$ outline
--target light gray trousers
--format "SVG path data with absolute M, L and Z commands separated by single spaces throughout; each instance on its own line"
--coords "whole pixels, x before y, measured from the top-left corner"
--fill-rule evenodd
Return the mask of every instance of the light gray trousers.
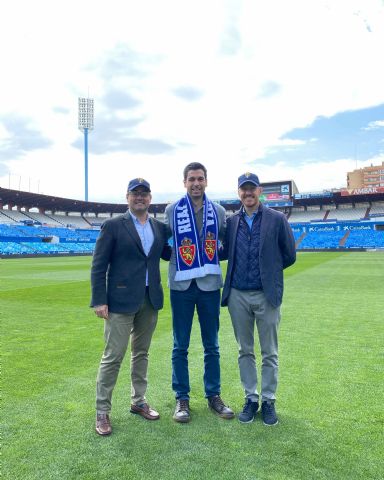
M 147 385 L 148 353 L 153 333 L 157 323 L 158 312 L 152 308 L 146 293 L 145 301 L 136 314 L 125 314 L 109 313 L 109 320 L 104 320 L 105 324 L 104 329 L 105 347 L 98 371 L 96 387 L 96 408 L 98 412 L 110 412 L 113 392 L 119 372 L 121 364 L 123 360 L 131 337 L 131 404 L 140 404 L 144 402 Z
M 231 288 L 228 302 L 228 306 L 237 343 L 239 347 L 238 361 L 241 381 L 245 392 L 245 396 L 253 401 L 259 401 L 259 394 L 257 389 L 258 381 L 254 345 L 254 334 L 256 322 L 261 354 L 261 396 L 263 401 L 274 401 L 277 387 L 278 375 L 278 328 L 280 320 L 280 308 L 273 307 L 266 299 L 263 291 L 243 291 Z

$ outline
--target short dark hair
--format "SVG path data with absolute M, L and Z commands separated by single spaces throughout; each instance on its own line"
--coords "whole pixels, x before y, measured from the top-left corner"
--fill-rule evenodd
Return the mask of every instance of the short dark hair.
M 205 167 L 205 166 L 198 162 L 194 162 L 190 163 L 185 167 L 183 172 L 184 178 L 184 180 L 186 180 L 188 175 L 188 172 L 191 170 L 199 170 L 199 169 L 203 170 L 205 177 L 206 180 L 207 178 L 207 170 Z

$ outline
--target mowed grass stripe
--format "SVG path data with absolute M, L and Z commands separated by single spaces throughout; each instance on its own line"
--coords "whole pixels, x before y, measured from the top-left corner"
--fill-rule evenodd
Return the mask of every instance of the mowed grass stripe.
M 247 425 L 220 420 L 209 411 L 203 398 L 202 377 L 203 357 L 198 322 L 194 321 L 189 358 L 190 362 L 192 421 L 189 425 L 176 425 L 171 418 L 174 402 L 171 386 L 171 358 L 172 338 L 171 315 L 166 284 L 166 263 L 161 266 L 166 300 L 151 347 L 148 398 L 161 413 L 160 422 L 147 422 L 129 413 L 129 358 L 124 362 L 114 396 L 113 420 L 114 432 L 110 438 L 98 438 L 94 432 L 94 400 L 95 378 L 103 344 L 101 323 L 88 307 L 90 287 L 82 275 L 89 277 L 90 257 L 80 257 L 0 261 L 0 293 L 3 346 L 2 371 L 5 419 L 3 455 L 4 460 L 3 477 L 9 479 L 173 479 L 179 477 L 189 479 L 297 479 L 301 478 L 332 479 L 380 478 L 383 468 L 381 452 L 383 448 L 382 379 L 382 327 L 384 255 L 373 253 L 327 253 L 299 253 L 297 264 L 286 271 L 286 285 L 280 332 L 280 376 L 278 409 L 280 424 L 275 428 L 264 427 L 258 417 L 253 424 Z M 236 346 L 227 309 L 222 309 L 220 337 L 223 397 L 237 412 L 241 409 L 243 398 L 238 374 Z M 30 288 L 30 278 L 23 279 L 23 268 L 28 275 L 38 275 L 39 288 Z M 75 277 L 70 281 L 49 282 L 67 270 Z M 13 282 L 13 293 L 4 291 L 3 286 L 9 280 Z
M 89 282 L 89 273 L 90 257 L 71 257 L 66 259 L 61 257 L 51 258 L 12 259 L 0 260 L 0 295 L 5 291 L 9 291 L 30 288 L 35 288 L 52 284 L 60 284 L 64 282 L 85 281 Z
M 383 426 L 383 410 L 377 399 L 383 396 L 383 358 L 382 354 L 383 334 L 382 322 L 384 307 L 383 283 L 384 259 L 382 254 L 368 253 L 345 253 L 334 258 L 331 262 L 323 263 L 304 273 L 305 284 L 299 274 L 288 277 L 283 320 L 281 327 L 281 336 L 285 341 L 281 350 L 281 377 L 291 378 L 292 383 L 283 382 L 280 393 L 293 400 L 298 397 L 302 399 L 299 410 L 293 409 L 293 415 L 305 419 L 326 433 L 330 443 L 334 445 L 333 453 L 344 458 L 350 458 L 352 463 L 358 462 L 363 470 L 365 465 L 377 462 L 382 442 L 376 442 Z M 284 350 L 289 344 L 292 349 L 284 355 Z M 351 478 L 360 478 L 351 472 Z M 369 475 L 364 478 L 376 478 Z M 299 254 L 299 268 L 301 258 Z

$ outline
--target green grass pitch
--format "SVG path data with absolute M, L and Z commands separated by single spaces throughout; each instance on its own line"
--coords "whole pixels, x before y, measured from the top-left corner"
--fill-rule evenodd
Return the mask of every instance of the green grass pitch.
M 87 257 L 20 259 L 0 260 L 0 312 L 2 340 L 1 380 L 2 384 L 2 478 L 11 480 L 150 479 L 162 480 L 171 479 L 264 479 L 383 479 L 383 433 L 384 253 L 300 253 L 296 264 L 286 271 L 284 299 L 280 329 L 280 377 L 277 406 L 280 421 L 277 427 L 264 427 L 259 416 L 252 424 L 242 425 L 237 420 L 227 421 L 214 416 L 208 409 L 203 397 L 202 376 L 203 358 L 198 323 L 194 322 L 189 358 L 190 364 L 192 422 L 183 426 L 172 421 L 174 400 L 171 388 L 171 355 L 172 341 L 171 318 L 166 277 L 166 263 L 162 264 L 165 306 L 161 312 L 150 352 L 148 401 L 162 414 L 159 422 L 148 422 L 130 413 L 129 354 L 124 362 L 115 391 L 112 418 L 114 432 L 108 439 L 97 436 L 94 430 L 94 406 L 95 378 L 103 346 L 102 323 L 88 307 L 90 293 L 89 272 L 91 259 Z M 227 309 L 222 309 L 220 334 L 223 399 L 238 413 L 242 409 L 243 397 L 237 366 L 237 350 Z

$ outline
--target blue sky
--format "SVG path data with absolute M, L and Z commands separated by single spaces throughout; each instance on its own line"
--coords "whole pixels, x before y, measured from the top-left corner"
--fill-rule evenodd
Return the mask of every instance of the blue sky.
M 126 186 L 132 177 L 144 177 L 151 183 L 154 201 L 171 201 L 183 193 L 182 170 L 187 163 L 200 160 L 208 169 L 208 193 L 213 198 L 236 196 L 237 177 L 246 171 L 253 171 L 265 182 L 293 179 L 301 192 L 345 187 L 347 171 L 384 161 L 384 74 L 382 66 L 382 51 L 384 43 L 384 4 L 382 0 L 210 0 L 162 0 L 111 0 L 107 3 L 87 0 L 62 2 L 17 0 L 4 4 L 0 21 L 0 44 L 3 74 L 0 81 L 0 186 L 73 198 L 84 198 L 83 137 L 77 126 L 77 99 L 90 95 L 95 101 L 95 129 L 89 134 L 89 200 L 124 202 Z
M 331 117 L 318 116 L 309 126 L 302 128 L 295 128 L 282 135 L 281 140 L 298 141 L 297 145 L 281 148 L 276 151 L 267 152 L 266 158 L 270 161 L 276 161 L 283 160 L 299 167 L 304 162 L 331 162 L 336 161 L 340 158 L 353 158 L 357 163 L 369 161 L 374 158 L 382 156 L 384 161 L 384 103 L 377 106 L 358 110 L 341 112 Z

